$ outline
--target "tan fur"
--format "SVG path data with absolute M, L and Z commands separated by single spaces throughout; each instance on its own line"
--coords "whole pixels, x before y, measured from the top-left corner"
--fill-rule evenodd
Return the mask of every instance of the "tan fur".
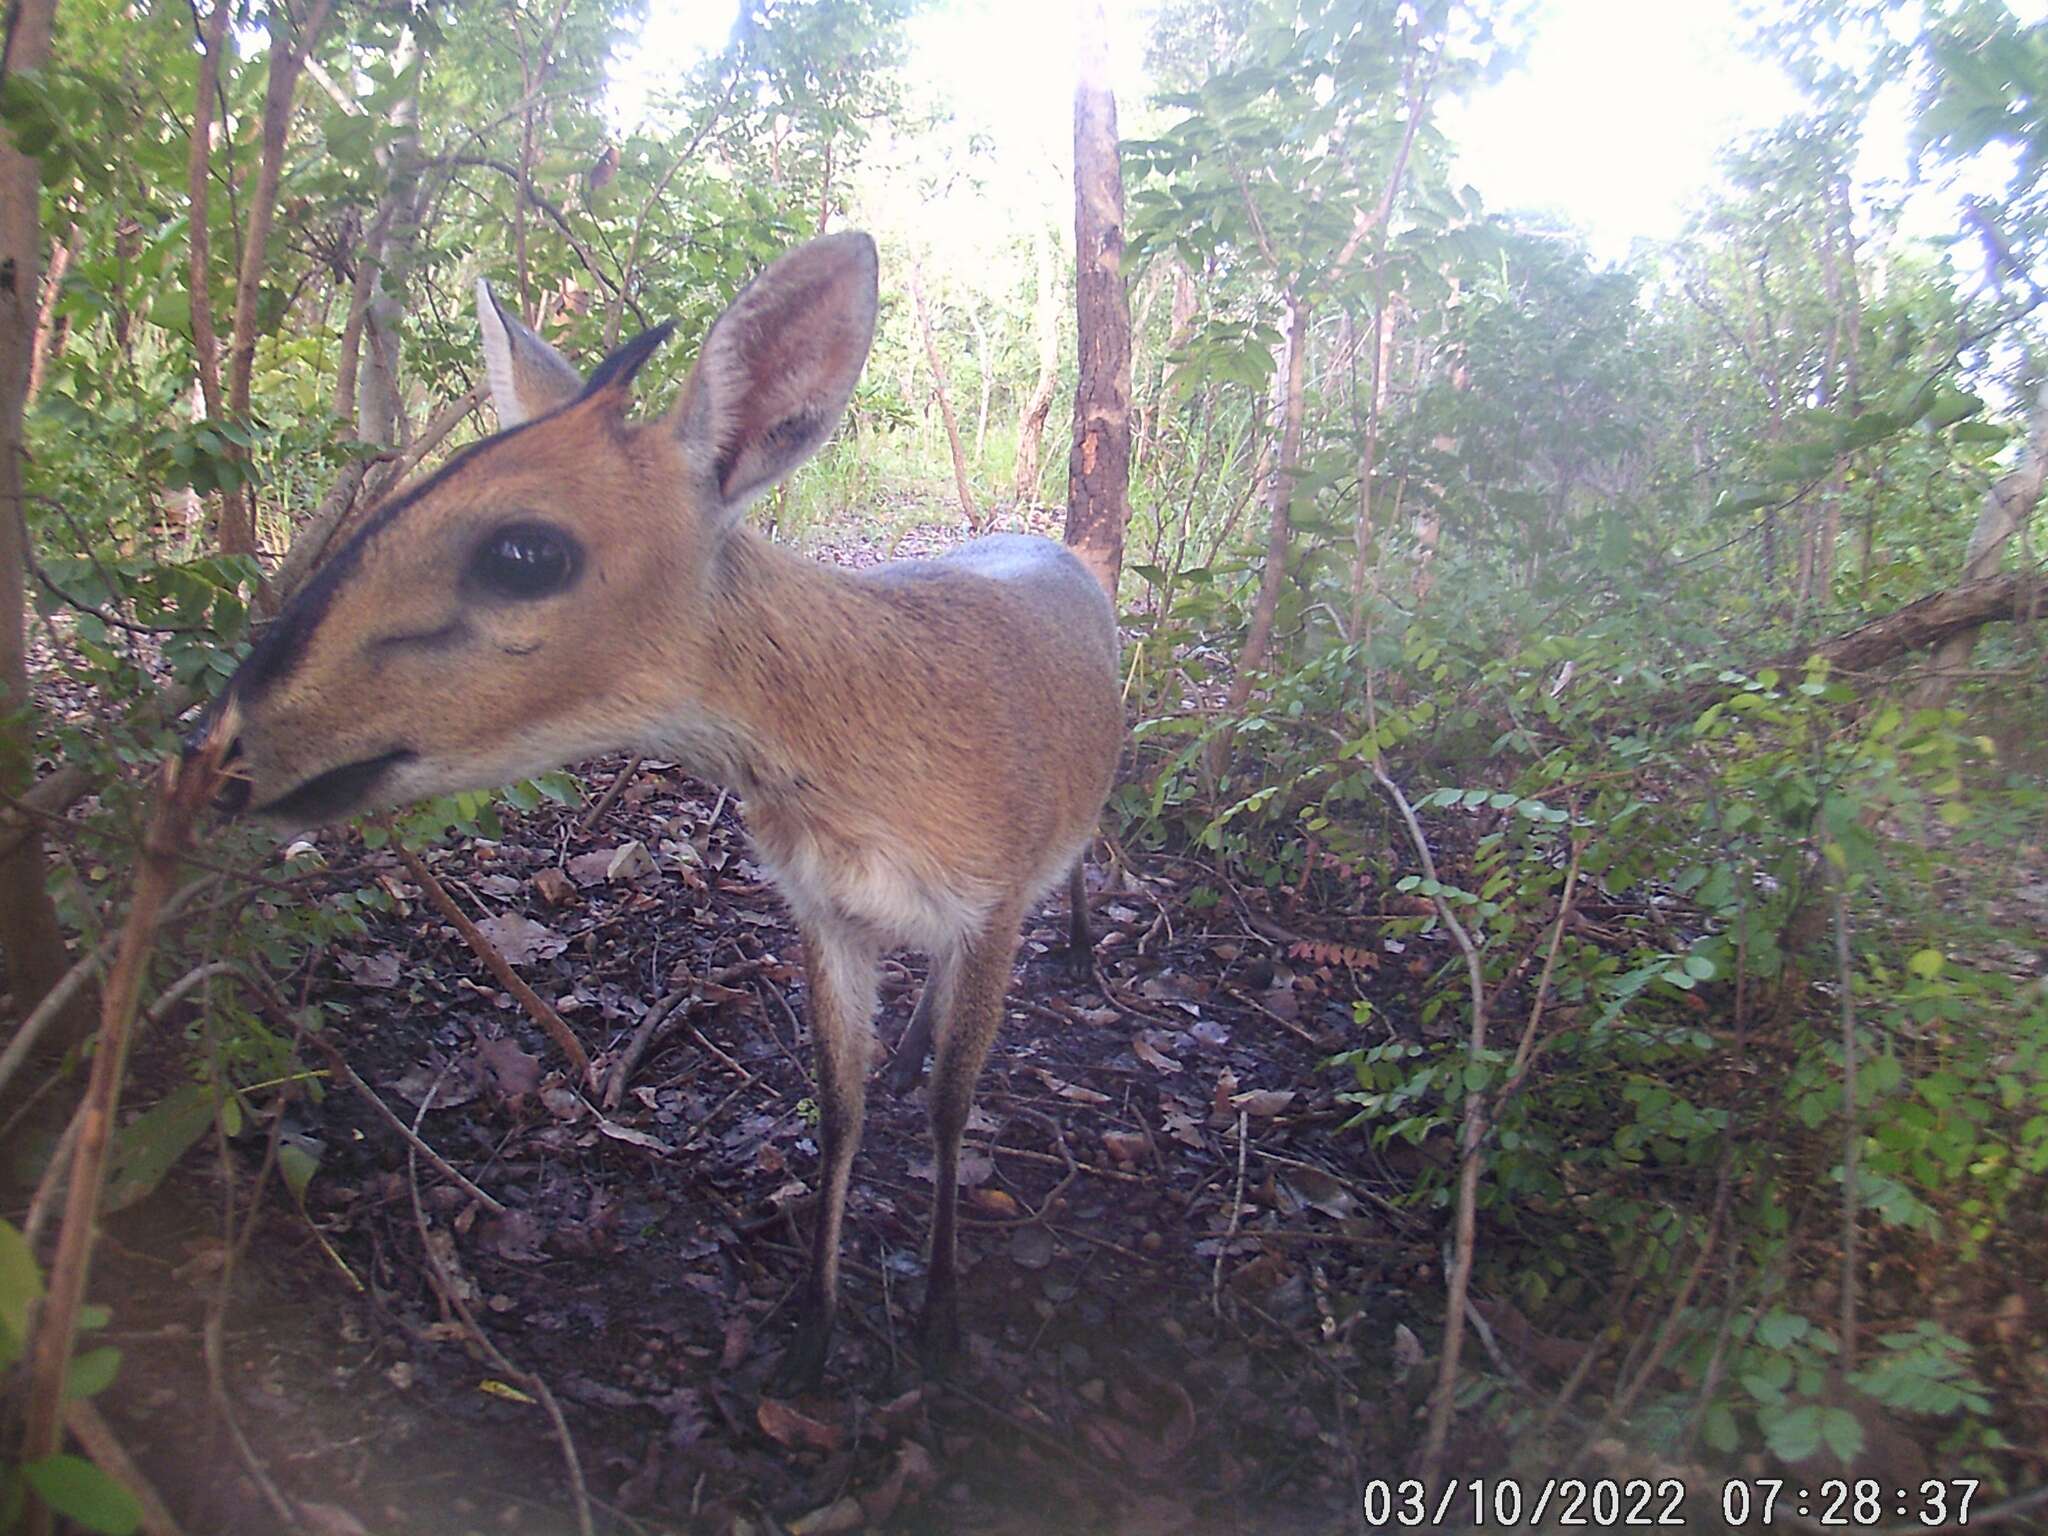
M 1002 1007 L 1022 913 L 1057 880 L 1078 868 L 1113 777 L 1122 734 L 1113 615 L 1104 595 L 1074 556 L 1052 542 L 1010 535 L 977 541 L 944 558 L 850 572 L 801 559 L 738 524 L 746 499 L 791 470 L 831 429 L 864 359 L 873 322 L 873 250 L 863 237 L 835 236 L 787 256 L 745 292 L 713 331 L 676 411 L 658 423 L 627 423 L 627 378 L 571 400 L 574 375 L 511 316 L 489 315 L 490 374 L 525 427 L 484 444 L 380 521 L 374 513 L 321 592 L 301 595 L 229 691 L 251 800 L 259 811 L 333 770 L 403 752 L 343 811 L 509 780 L 624 747 L 661 754 L 742 793 L 749 830 L 803 929 L 824 1136 L 820 1210 L 808 1308 L 789 1366 L 798 1378 L 816 1375 L 830 1332 L 845 1191 L 862 1120 L 878 955 L 899 944 L 930 952 L 933 974 L 895 1075 L 913 1080 L 927 1039 L 936 1040 L 932 1113 L 939 1168 L 927 1327 L 941 1349 L 955 1329 L 954 1190 L 961 1131 Z M 568 532 L 582 549 L 581 575 L 564 591 L 533 599 L 482 598 L 464 575 L 493 531 L 522 518 Z

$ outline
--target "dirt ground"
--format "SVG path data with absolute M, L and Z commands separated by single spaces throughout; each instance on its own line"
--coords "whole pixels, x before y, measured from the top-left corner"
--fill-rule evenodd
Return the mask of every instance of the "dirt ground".
M 397 908 L 361 944 L 324 956 L 310 986 L 363 1090 L 330 1081 L 279 1133 L 319 1161 L 299 1211 L 274 1184 L 222 1306 L 224 1404 L 211 1399 L 201 1339 L 229 1257 L 221 1235 L 227 1176 L 197 1153 L 164 1196 L 114 1222 L 94 1293 L 115 1307 L 126 1360 L 110 1418 L 193 1532 L 273 1532 L 280 1523 L 251 1467 L 338 1532 L 575 1530 L 571 1443 L 599 1530 L 1313 1531 L 1355 1528 L 1359 1481 L 1398 1472 L 1423 1389 L 1392 1382 L 1396 1325 L 1440 1291 L 1423 1227 L 1388 1203 L 1406 1184 L 1345 1121 L 1325 1056 L 1355 1039 L 1350 1005 L 1372 975 L 1293 957 L 1231 898 L 1205 907 L 1192 869 L 1091 868 L 1099 959 L 1085 982 L 1063 963 L 1064 913 L 1050 904 L 1030 923 L 969 1144 L 963 1249 L 968 1352 L 944 1384 L 926 1381 L 911 1349 L 931 1188 L 922 1091 L 897 1100 L 876 1084 L 850 1204 L 842 1322 L 824 1392 L 793 1403 L 771 1396 L 770 1378 L 791 1332 L 817 1161 L 800 948 L 785 912 L 751 860 L 733 804 L 661 763 L 641 763 L 598 826 L 553 805 L 509 822 L 505 839 L 436 851 L 435 873 L 575 1029 L 605 1083 L 638 1035 L 646 1047 L 609 1093 L 574 1083 L 560 1055 L 385 854 L 369 856 Z M 921 956 L 889 962 L 879 1033 L 892 1042 L 921 984 Z M 365 1097 L 370 1093 L 476 1187 L 471 1193 L 424 1161 Z M 233 1168 L 245 1190 L 265 1148 L 252 1131 Z M 628 766 L 619 761 L 589 774 L 594 795 Z M 1375 985 L 1377 1007 L 1399 1014 L 1398 987 Z

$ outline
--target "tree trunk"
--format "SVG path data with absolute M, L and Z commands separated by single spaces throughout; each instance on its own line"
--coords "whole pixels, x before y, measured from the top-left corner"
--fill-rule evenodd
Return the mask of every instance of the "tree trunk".
M 0 790 L 12 799 L 27 791 L 34 777 L 33 726 L 25 711 L 31 706 L 26 667 L 25 588 L 27 557 L 23 495 L 26 397 L 34 342 L 40 260 L 40 172 L 36 159 L 16 149 L 11 132 L 0 125 L 0 714 L 16 722 L 0 736 Z M 17 1017 L 24 1018 L 69 967 L 64 937 L 47 889 L 41 834 L 30 824 L 18 844 L 0 858 L 0 937 Z M 19 0 L 10 10 L 0 76 L 40 70 L 48 63 L 55 0 Z M 57 1039 L 68 1042 L 81 1036 L 88 1016 L 81 997 L 59 1022 Z
M 967 313 L 970 325 L 975 334 L 979 376 L 979 398 L 973 457 L 977 468 L 982 465 L 992 387 L 992 358 L 988 331 L 977 310 L 970 306 Z
M 389 176 L 387 195 L 390 214 L 369 275 L 369 292 L 365 301 L 357 419 L 359 438 L 386 447 L 401 446 L 409 440 L 409 425 L 401 402 L 400 337 L 406 281 L 418 232 L 420 147 L 417 123 L 418 101 L 416 89 L 393 108 L 391 141 L 380 157 Z M 392 51 L 393 73 L 403 74 L 418 52 L 409 28 Z
M 2029 618 L 2039 604 L 2043 590 L 2043 572 L 2038 569 L 1972 580 L 1926 597 L 1829 640 L 1788 654 L 1778 663 L 1783 671 L 1802 666 L 1807 654 L 1819 654 L 1837 668 L 1864 672 L 1916 649 L 1938 646 L 1933 665 L 1940 667 L 1949 647 L 1959 641 L 1974 641 L 1975 631 L 1988 623 Z
M 32 406 L 39 393 L 55 330 L 54 315 L 64 276 L 78 242 L 78 232 L 75 223 L 65 237 L 53 243 L 49 268 L 41 282 L 41 298 L 34 327 L 24 409 Z
M 1390 294 L 1375 308 L 1372 335 L 1372 372 L 1363 410 L 1359 472 L 1359 517 L 1354 533 L 1354 552 L 1350 583 L 1350 642 L 1357 643 L 1363 635 L 1365 601 L 1376 544 L 1372 491 L 1376 471 L 1379 430 L 1387 396 L 1388 380 L 1399 301 Z
M 189 134 L 187 166 L 188 218 L 188 299 L 197 378 L 204 416 L 215 421 L 223 417 L 218 339 L 213 317 L 210 238 L 210 197 L 212 140 L 226 32 L 234 8 L 227 0 L 216 0 L 204 24 L 198 79 Z M 220 544 L 225 547 L 228 528 L 240 529 L 243 519 L 228 504 L 240 501 L 238 488 L 221 491 L 214 515 Z
M 934 391 L 950 446 L 959 503 L 970 527 L 979 532 L 981 525 L 972 494 L 957 420 L 951 403 L 946 376 L 938 354 L 928 306 L 922 286 L 921 261 L 913 249 L 910 276 L 911 292 L 927 361 L 932 375 Z
M 1076 250 L 1077 382 L 1069 476 L 1065 538 L 1115 602 L 1120 575 L 1124 535 L 1129 518 L 1131 339 L 1128 295 L 1122 270 L 1124 194 L 1119 157 L 1115 100 L 1108 82 L 1108 26 L 1103 0 L 1078 0 L 1079 62 L 1074 124 Z
M 1224 707 L 1226 718 L 1235 718 L 1247 703 L 1256 678 L 1266 665 L 1292 541 L 1291 503 L 1302 438 L 1309 311 L 1304 301 L 1290 294 L 1287 300 L 1284 388 L 1280 401 L 1281 435 L 1268 486 L 1269 528 L 1265 563 L 1248 633 L 1239 656 Z M 1210 743 L 1208 770 L 1212 780 L 1220 778 L 1229 758 L 1231 734 L 1228 724 Z
M 1040 226 L 1035 243 L 1038 280 L 1036 314 L 1038 371 L 1036 383 L 1021 419 L 1013 483 L 1013 498 L 1022 505 L 1034 501 L 1038 484 L 1043 432 L 1057 387 L 1059 363 L 1059 323 L 1061 311 L 1061 286 L 1054 244 L 1048 232 Z
M 1173 286 L 1168 335 L 1156 372 L 1148 365 L 1146 372 L 1150 380 L 1147 402 L 1141 410 L 1133 456 L 1133 474 L 1137 473 L 1145 459 L 1148 442 L 1157 443 L 1160 429 L 1160 419 L 1173 370 L 1173 356 L 1186 345 L 1192 334 L 1197 308 L 1197 292 L 1192 274 L 1178 255 L 1169 257 L 1169 274 Z M 1144 323 L 1141 318 L 1139 333 L 1142 338 Z
M 314 0 L 311 14 L 296 22 L 277 12 L 272 13 L 270 50 L 261 133 L 261 157 L 237 272 L 236 297 L 229 361 L 228 414 L 238 421 L 248 418 L 257 338 L 257 308 L 261 277 L 266 267 L 269 236 L 279 194 L 287 136 L 297 81 L 329 13 L 330 0 Z M 255 500 L 246 484 L 225 500 L 219 540 L 223 554 L 256 554 Z
M 2034 513 L 2048 479 L 2048 384 L 2044 384 L 2036 401 L 2024 454 L 2016 467 L 1996 481 L 1984 496 L 1968 548 L 1962 577 L 1964 584 L 1982 582 L 1996 575 L 2006 546 Z M 1952 695 L 1956 674 L 1968 668 L 1976 641 L 1975 625 L 1944 638 L 1931 661 L 1936 673 L 1925 680 L 1913 700 L 1919 707 L 1939 707 Z

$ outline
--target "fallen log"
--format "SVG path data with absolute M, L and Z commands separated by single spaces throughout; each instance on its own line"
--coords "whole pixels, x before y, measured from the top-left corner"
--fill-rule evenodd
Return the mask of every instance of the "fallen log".
M 1788 652 L 1779 664 L 1782 669 L 1798 669 L 1814 654 L 1823 657 L 1834 669 L 1858 672 L 1871 670 L 1901 655 L 1928 648 L 1992 622 L 2030 618 L 2040 612 L 2048 590 L 2047 573 L 2037 568 L 1964 583 L 1932 594 L 1835 637 Z

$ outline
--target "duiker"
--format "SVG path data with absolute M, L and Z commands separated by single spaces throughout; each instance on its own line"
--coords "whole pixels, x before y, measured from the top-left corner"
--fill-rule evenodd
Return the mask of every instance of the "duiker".
M 815 1381 L 833 1327 L 843 1206 L 862 1123 L 879 952 L 901 944 L 930 954 L 930 977 L 890 1073 L 908 1088 L 933 1050 L 930 1114 L 937 1166 L 923 1340 L 940 1359 L 958 1342 L 955 1175 L 974 1085 L 999 1023 L 1023 913 L 1063 875 L 1072 875 L 1074 943 L 1088 946 L 1079 864 L 1111 785 L 1122 733 L 1113 609 L 1085 568 L 1058 543 L 1020 535 L 980 538 L 945 556 L 857 571 L 829 568 L 788 552 L 742 526 L 743 509 L 812 454 L 838 424 L 871 345 L 877 305 L 875 245 L 851 232 L 803 245 L 762 272 L 711 328 L 680 400 L 664 419 L 630 422 L 631 380 L 667 330 L 647 332 L 607 358 L 587 380 L 478 286 L 488 379 L 503 429 L 377 509 L 287 605 L 231 681 L 208 728 L 234 737 L 235 808 L 293 828 L 427 795 L 490 786 L 623 748 L 669 757 L 741 794 L 751 835 L 802 928 L 822 1122 L 822 1177 L 808 1292 L 784 1379 Z

